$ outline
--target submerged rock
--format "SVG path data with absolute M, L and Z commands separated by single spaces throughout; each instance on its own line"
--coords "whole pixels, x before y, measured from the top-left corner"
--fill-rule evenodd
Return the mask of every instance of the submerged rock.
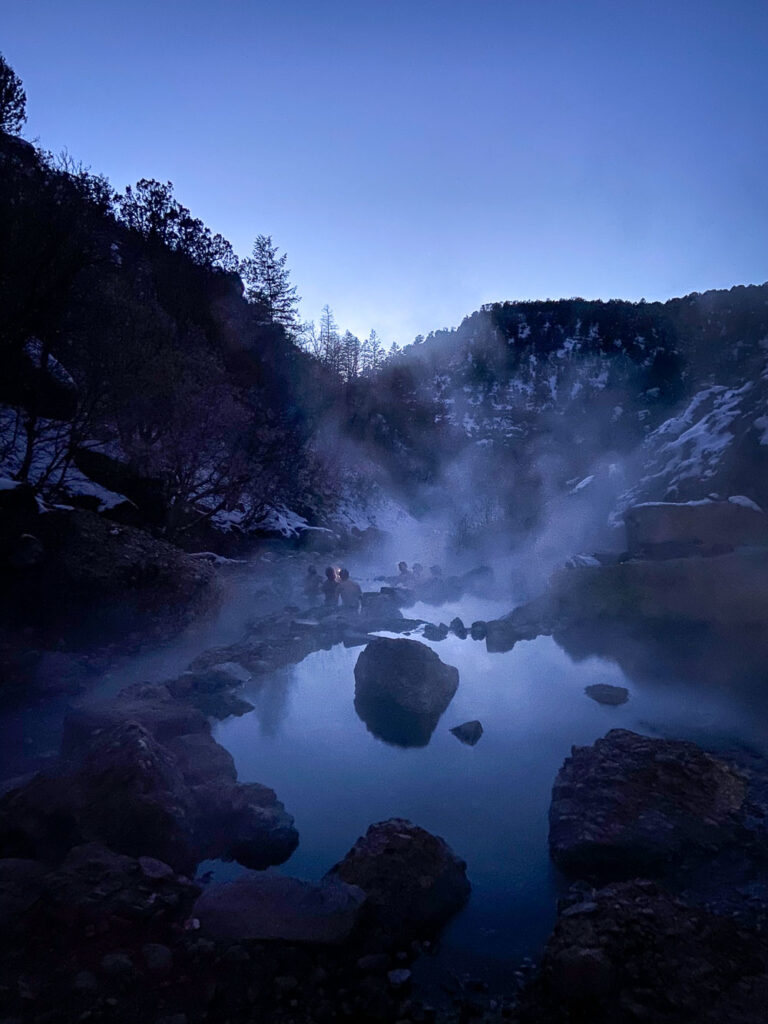
M 355 666 L 355 709 L 372 733 L 385 741 L 402 746 L 423 746 L 427 744 L 441 716 L 452 700 L 459 683 L 459 670 L 443 663 L 436 653 L 420 642 L 406 639 L 375 638 L 362 651 Z
M 387 934 L 400 941 L 432 934 L 441 928 L 467 901 L 471 887 L 466 875 L 466 864 L 456 856 L 445 841 L 404 819 L 390 819 L 371 826 L 341 861 L 332 868 L 326 877 L 335 877 L 351 885 L 358 886 L 366 894 L 375 923 Z
M 365 899 L 363 891 L 334 877 L 315 882 L 284 876 L 249 872 L 233 882 L 212 886 L 204 891 L 195 904 L 191 915 L 199 920 L 202 932 L 217 939 L 252 940 L 278 940 L 326 944 L 335 944 L 345 940 L 358 922 Z
M 459 739 L 462 743 L 473 747 L 479 740 L 483 733 L 483 727 L 479 720 L 473 720 L 450 729 L 450 732 Z
M 627 688 L 605 684 L 593 684 L 585 687 L 585 693 L 591 698 L 597 702 L 603 704 L 616 706 L 627 702 L 629 698 L 629 692 Z
M 568 874 L 614 878 L 644 873 L 658 874 L 690 852 L 710 851 L 733 841 L 742 828 L 747 790 L 746 778 L 738 770 L 688 742 L 653 739 L 625 730 L 613 730 L 590 747 L 574 747 L 559 772 L 552 791 L 549 838 L 550 854 L 557 865 Z

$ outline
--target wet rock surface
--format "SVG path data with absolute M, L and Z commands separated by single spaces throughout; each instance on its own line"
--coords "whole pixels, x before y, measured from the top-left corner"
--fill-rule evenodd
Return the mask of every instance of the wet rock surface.
M 590 747 L 574 747 L 557 776 L 552 792 L 549 841 L 551 857 L 561 869 L 572 875 L 613 878 L 662 873 L 689 854 L 706 854 L 744 839 L 747 829 L 747 777 L 736 767 L 687 742 L 654 739 L 625 730 L 613 730 Z
M 590 698 L 599 703 L 611 706 L 617 706 L 626 703 L 629 698 L 629 692 L 627 688 L 605 684 L 593 684 L 585 688 L 585 692 Z
M 342 861 L 335 865 L 326 877 L 334 877 L 360 888 L 366 895 L 373 920 L 384 933 L 400 940 L 432 935 L 449 920 L 467 901 L 471 888 L 466 875 L 466 864 L 456 856 L 445 841 L 404 819 L 391 819 L 372 825 L 356 843 Z
M 483 734 L 483 728 L 481 723 L 477 720 L 472 720 L 450 729 L 450 732 L 465 745 L 473 746 L 477 744 Z
M 517 1019 L 522 1024 L 564 1024 L 588 1021 L 592 1024 L 614 1024 L 626 1021 L 652 1021 L 656 1024 L 679 1024 L 702 1021 L 714 1024 L 758 1024 L 763 1021 L 768 989 L 768 943 L 763 935 L 742 928 L 732 920 L 691 908 L 648 881 L 634 881 L 607 886 L 568 906 L 561 915 L 545 951 L 539 975 L 526 992 Z
M 452 700 L 459 683 L 458 669 L 443 663 L 435 652 L 421 642 L 405 639 L 374 638 L 359 656 L 355 668 L 355 709 L 372 733 L 388 742 L 402 746 L 422 746 L 427 744 L 441 716 Z
M 288 858 L 299 840 L 292 821 L 271 789 L 257 784 L 238 784 L 231 756 L 212 739 L 207 719 L 200 711 L 172 699 L 164 687 L 131 687 L 117 700 L 73 713 L 66 725 L 63 758 L 52 773 L 41 774 L 8 793 L 0 802 L 0 851 L 7 856 L 22 856 L 56 862 L 74 845 L 98 840 L 129 856 L 151 855 L 189 872 L 204 857 L 223 856 L 260 869 Z
M 214 938 L 272 940 L 334 944 L 347 939 L 360 918 L 366 895 L 356 886 L 348 885 L 336 878 L 327 878 L 319 882 L 311 882 L 289 877 L 257 873 L 250 873 L 234 881 L 206 889 L 194 905 L 192 916 L 199 920 L 201 933 Z

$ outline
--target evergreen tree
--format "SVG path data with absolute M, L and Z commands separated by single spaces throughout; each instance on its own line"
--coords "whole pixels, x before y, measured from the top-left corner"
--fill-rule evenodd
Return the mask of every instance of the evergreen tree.
M 298 305 L 300 298 L 297 294 L 297 288 L 289 283 L 290 272 L 286 269 L 287 253 L 278 256 L 278 247 L 272 244 L 271 236 L 259 235 L 255 240 L 251 257 L 242 263 L 241 272 L 246 284 L 249 299 L 263 306 L 272 322 L 281 324 L 289 334 L 296 334 L 301 328 L 298 311 Z
M 374 329 L 372 329 L 365 344 L 365 369 L 374 375 L 382 366 L 384 362 L 384 350 L 381 340 Z
M 26 120 L 26 95 L 20 79 L 0 53 L 0 131 L 10 134 L 18 134 Z
M 360 375 L 361 369 L 361 343 L 359 339 L 347 329 L 344 334 L 341 340 L 342 358 L 342 375 L 347 382 L 353 380 Z
M 319 346 L 323 363 L 340 377 L 342 373 L 342 348 L 339 330 L 332 311 L 326 303 L 321 313 L 319 335 Z

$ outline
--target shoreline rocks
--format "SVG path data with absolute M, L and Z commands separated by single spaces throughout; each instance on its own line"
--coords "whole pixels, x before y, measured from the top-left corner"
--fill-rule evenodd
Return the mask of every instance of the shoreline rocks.
M 433 936 L 468 900 L 471 887 L 466 875 L 466 863 L 456 856 L 445 841 L 404 819 L 394 818 L 371 825 L 342 860 L 332 867 L 325 877 L 339 879 L 347 884 L 359 887 L 367 896 L 369 913 L 377 926 L 395 941 Z
M 554 863 L 566 873 L 581 877 L 626 878 L 636 874 L 660 875 L 689 854 L 710 855 L 713 851 L 735 842 L 744 833 L 747 804 L 747 779 L 741 771 L 688 742 L 656 739 L 616 728 L 590 747 L 574 747 L 560 770 L 554 783 L 549 816 L 549 848 Z

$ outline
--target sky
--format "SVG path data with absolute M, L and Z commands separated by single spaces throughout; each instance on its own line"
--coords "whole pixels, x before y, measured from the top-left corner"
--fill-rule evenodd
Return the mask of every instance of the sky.
M 142 177 L 173 181 L 177 198 L 246 256 L 257 234 L 268 234 L 286 254 L 304 318 L 317 320 L 327 302 L 341 327 L 405 344 L 418 333 L 455 325 L 486 301 L 552 297 L 653 299 L 768 280 L 768 3 L 761 0 L 191 0 L 0 0 L 0 51 L 25 83 L 28 119 L 23 135 L 55 153 L 64 150 L 121 189 Z

